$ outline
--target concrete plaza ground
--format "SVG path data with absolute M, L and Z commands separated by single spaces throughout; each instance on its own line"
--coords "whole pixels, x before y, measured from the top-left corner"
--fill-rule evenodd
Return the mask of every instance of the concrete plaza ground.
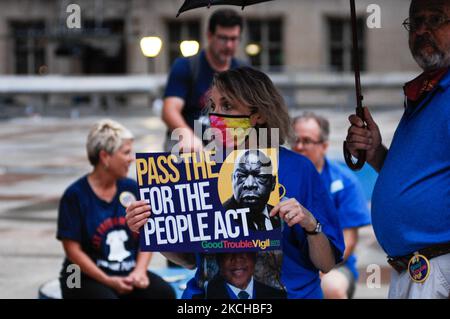
M 128 110 L 94 115 L 73 118 L 45 116 L 18 117 L 0 120 L 0 294 L 0 298 L 36 298 L 41 284 L 58 276 L 63 257 L 62 245 L 55 239 L 58 200 L 65 188 L 76 179 L 90 170 L 85 151 L 85 142 L 87 133 L 91 125 L 100 118 L 109 117 L 119 121 L 132 130 L 136 137 L 135 151 L 161 151 L 165 128 L 158 116 L 147 110 Z M 389 278 L 389 273 L 383 252 L 378 245 L 370 227 L 361 230 L 361 237 L 357 250 L 361 275 L 355 298 L 386 298 Z M 320 110 L 332 121 L 331 157 L 341 157 L 342 141 L 346 134 L 348 111 Z M 374 118 L 379 122 L 385 141 L 388 145 L 403 110 L 399 107 L 394 110 L 382 110 L 374 112 Z M 373 264 L 381 266 L 381 288 L 369 288 L 365 283 L 365 278 L 371 274 L 366 272 L 367 266 Z M 160 268 L 165 266 L 165 258 L 156 253 L 150 268 Z M 130 176 L 134 177 L 134 169 L 130 169 Z M 293 115 L 299 112 L 294 110 Z

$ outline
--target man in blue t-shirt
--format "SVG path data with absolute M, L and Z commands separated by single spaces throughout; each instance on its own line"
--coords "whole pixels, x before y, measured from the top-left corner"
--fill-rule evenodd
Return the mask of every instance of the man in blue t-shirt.
M 230 9 L 222 9 L 214 12 L 209 21 L 207 36 L 208 46 L 194 57 L 177 59 L 172 66 L 165 91 L 162 118 L 169 129 L 164 147 L 169 153 L 176 144 L 185 151 L 199 151 L 202 147 L 202 128 L 205 124 L 202 117 L 208 100 L 205 96 L 211 85 L 215 73 L 224 71 L 241 66 L 243 63 L 234 58 L 236 51 L 239 46 L 243 25 L 242 18 L 234 11 Z M 198 121 L 199 128 L 195 131 L 194 121 Z M 183 140 L 178 141 L 181 135 Z
M 312 113 L 306 113 L 294 119 L 293 126 L 296 138 L 293 144 L 293 150 L 309 158 L 317 169 L 324 184 L 329 193 L 338 213 L 340 223 L 344 233 L 344 238 L 346 247 L 344 255 L 344 263 L 328 273 L 322 276 L 322 288 L 326 299 L 343 299 L 352 298 L 358 277 L 358 272 L 356 266 L 356 258 L 353 252 L 358 240 L 358 228 L 370 224 L 370 217 L 366 201 L 360 184 L 352 172 L 344 166 L 327 159 L 326 155 L 329 143 L 329 121 L 323 117 Z
M 412 0 L 409 17 L 403 24 L 409 34 L 409 42 L 412 55 L 424 72 L 418 77 L 405 85 L 405 111 L 396 131 L 389 150 L 382 143 L 380 131 L 367 108 L 363 109 L 366 125 L 355 114 L 349 118 L 351 125 L 346 139 L 351 153 L 356 156 L 358 150 L 366 150 L 367 162 L 380 173 L 372 197 L 372 220 L 375 233 L 380 244 L 388 255 L 388 261 L 393 268 L 390 287 L 389 298 L 450 298 L 450 71 L 450 2 L 446 0 Z

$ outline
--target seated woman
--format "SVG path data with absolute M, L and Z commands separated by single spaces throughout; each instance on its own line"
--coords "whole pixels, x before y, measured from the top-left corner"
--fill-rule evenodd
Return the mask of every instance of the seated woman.
M 127 178 L 128 169 L 133 160 L 132 150 L 133 136 L 128 130 L 118 123 L 110 120 L 104 120 L 95 124 L 87 138 L 87 152 L 89 160 L 93 167 L 93 171 L 75 182 L 66 190 L 60 202 L 58 219 L 57 238 L 62 241 L 66 256 L 60 276 L 60 281 L 63 298 L 97 298 L 106 299 L 129 298 L 145 298 L 162 299 L 175 298 L 175 294 L 171 286 L 158 276 L 147 270 L 151 257 L 151 253 L 138 251 L 139 243 L 137 234 L 132 233 L 126 225 L 125 216 L 125 208 L 137 198 L 137 184 L 132 180 Z M 81 271 L 80 281 L 73 277 L 75 267 L 68 267 L 72 264 L 77 265 Z
M 323 298 L 320 282 L 319 271 L 328 272 L 341 261 L 344 248 L 343 236 L 333 204 L 313 164 L 305 157 L 280 146 L 286 143 L 290 135 L 291 124 L 289 115 L 283 99 L 268 76 L 261 72 L 247 67 L 243 67 L 216 74 L 211 91 L 210 102 L 212 114 L 210 114 L 211 127 L 221 131 L 227 128 L 252 127 L 261 132 L 259 136 L 251 135 L 239 140 L 253 146 L 264 140 L 262 133 L 265 131 L 279 133 L 275 143 L 269 142 L 275 134 L 267 137 L 266 145 L 279 148 L 279 162 L 278 175 L 280 184 L 284 185 L 286 193 L 282 201 L 270 211 L 270 217 L 278 216 L 284 223 L 282 234 L 282 246 L 283 256 L 281 268 L 281 280 L 289 298 Z M 205 287 L 202 283 L 201 279 L 204 256 L 191 254 L 163 253 L 166 257 L 183 266 L 198 269 L 195 277 L 187 285 L 183 298 L 193 298 L 205 296 Z M 138 231 L 146 222 L 151 213 L 151 207 L 143 201 L 136 201 L 127 208 L 127 222 L 132 231 Z M 225 148 L 233 148 L 238 145 L 224 143 Z M 240 120 L 238 121 L 226 121 L 231 118 Z M 222 124 L 233 122 L 227 126 Z

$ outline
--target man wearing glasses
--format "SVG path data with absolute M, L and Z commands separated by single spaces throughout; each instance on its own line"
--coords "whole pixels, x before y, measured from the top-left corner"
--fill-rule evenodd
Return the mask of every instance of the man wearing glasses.
M 194 121 L 199 121 L 204 131 L 206 123 L 202 120 L 207 102 L 206 93 L 210 87 L 214 74 L 241 66 L 245 63 L 234 58 L 239 45 L 243 26 L 243 20 L 236 12 L 230 9 L 222 9 L 214 12 L 210 18 L 207 35 L 208 47 L 195 56 L 188 58 L 178 58 L 172 66 L 165 91 L 162 118 L 168 129 L 165 146 L 165 151 L 170 152 L 175 145 L 185 151 L 199 151 L 202 147 L 202 137 L 194 135 Z M 177 129 L 176 134 L 171 138 L 172 132 Z M 177 141 L 181 135 L 181 142 Z
M 316 168 L 336 208 L 341 226 L 343 230 L 345 244 L 344 263 L 321 277 L 322 282 L 321 286 L 326 299 L 345 299 L 352 298 L 355 291 L 358 274 L 356 263 L 356 257 L 353 252 L 358 241 L 358 228 L 369 225 L 370 217 L 367 204 L 362 188 L 354 174 L 342 164 L 329 160 L 326 155 L 329 144 L 329 134 L 330 130 L 328 119 L 310 112 L 294 118 L 293 125 L 296 139 L 292 146 L 293 150 L 309 158 Z
M 365 107 L 365 114 L 367 129 L 363 129 L 364 123 L 354 115 L 349 118 L 351 125 L 346 140 L 350 147 L 352 154 L 356 155 L 358 150 L 366 150 L 368 163 L 380 172 L 372 198 L 372 222 L 378 240 L 388 255 L 388 261 L 394 269 L 391 276 L 389 298 L 450 298 L 450 71 L 450 0 L 413 0 L 410 9 L 410 16 L 403 24 L 409 33 L 409 44 L 412 55 L 424 72 L 417 78 L 405 85 L 405 111 L 397 129 L 389 149 L 383 145 L 379 128 Z

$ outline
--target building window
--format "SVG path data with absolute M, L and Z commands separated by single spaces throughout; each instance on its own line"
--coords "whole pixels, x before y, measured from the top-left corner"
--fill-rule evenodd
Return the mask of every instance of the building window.
M 169 55 L 168 64 L 169 68 L 177 58 L 182 56 L 180 50 L 180 46 L 181 42 L 187 40 L 196 41 L 201 43 L 201 32 L 200 21 L 167 21 L 167 30 L 169 45 L 168 43 Z
M 45 37 L 45 26 L 44 22 L 12 22 L 11 27 L 14 46 L 15 67 L 14 74 L 38 74 L 40 67 L 45 66 L 46 60 L 46 49 L 47 41 Z
M 283 24 L 281 18 L 269 18 L 267 19 L 248 19 L 246 22 L 247 41 L 246 45 L 256 45 L 257 50 L 250 53 L 247 49 L 247 53 L 251 64 L 267 71 L 281 71 L 284 64 L 283 41 Z
M 88 20 L 84 21 L 82 37 L 78 38 L 81 52 L 81 74 L 125 74 L 127 71 L 125 39 L 124 28 L 124 21 L 120 19 L 103 20 L 101 26 L 98 26 L 96 21 Z
M 124 24 L 122 20 L 113 20 L 105 20 L 99 25 L 93 20 L 87 20 L 83 21 L 83 28 L 76 32 L 56 34 L 55 40 L 57 44 L 55 52 L 55 57 L 60 58 L 64 57 L 70 60 L 72 68 L 70 74 L 123 74 L 127 72 L 125 43 L 124 32 Z
M 352 35 L 351 21 L 349 19 L 337 18 L 328 18 L 329 50 L 329 65 L 332 71 L 343 72 L 348 72 L 354 70 L 353 62 Z M 361 71 L 366 70 L 366 55 L 364 27 L 364 19 L 358 18 L 357 23 L 359 46 L 359 55 L 361 67 Z

